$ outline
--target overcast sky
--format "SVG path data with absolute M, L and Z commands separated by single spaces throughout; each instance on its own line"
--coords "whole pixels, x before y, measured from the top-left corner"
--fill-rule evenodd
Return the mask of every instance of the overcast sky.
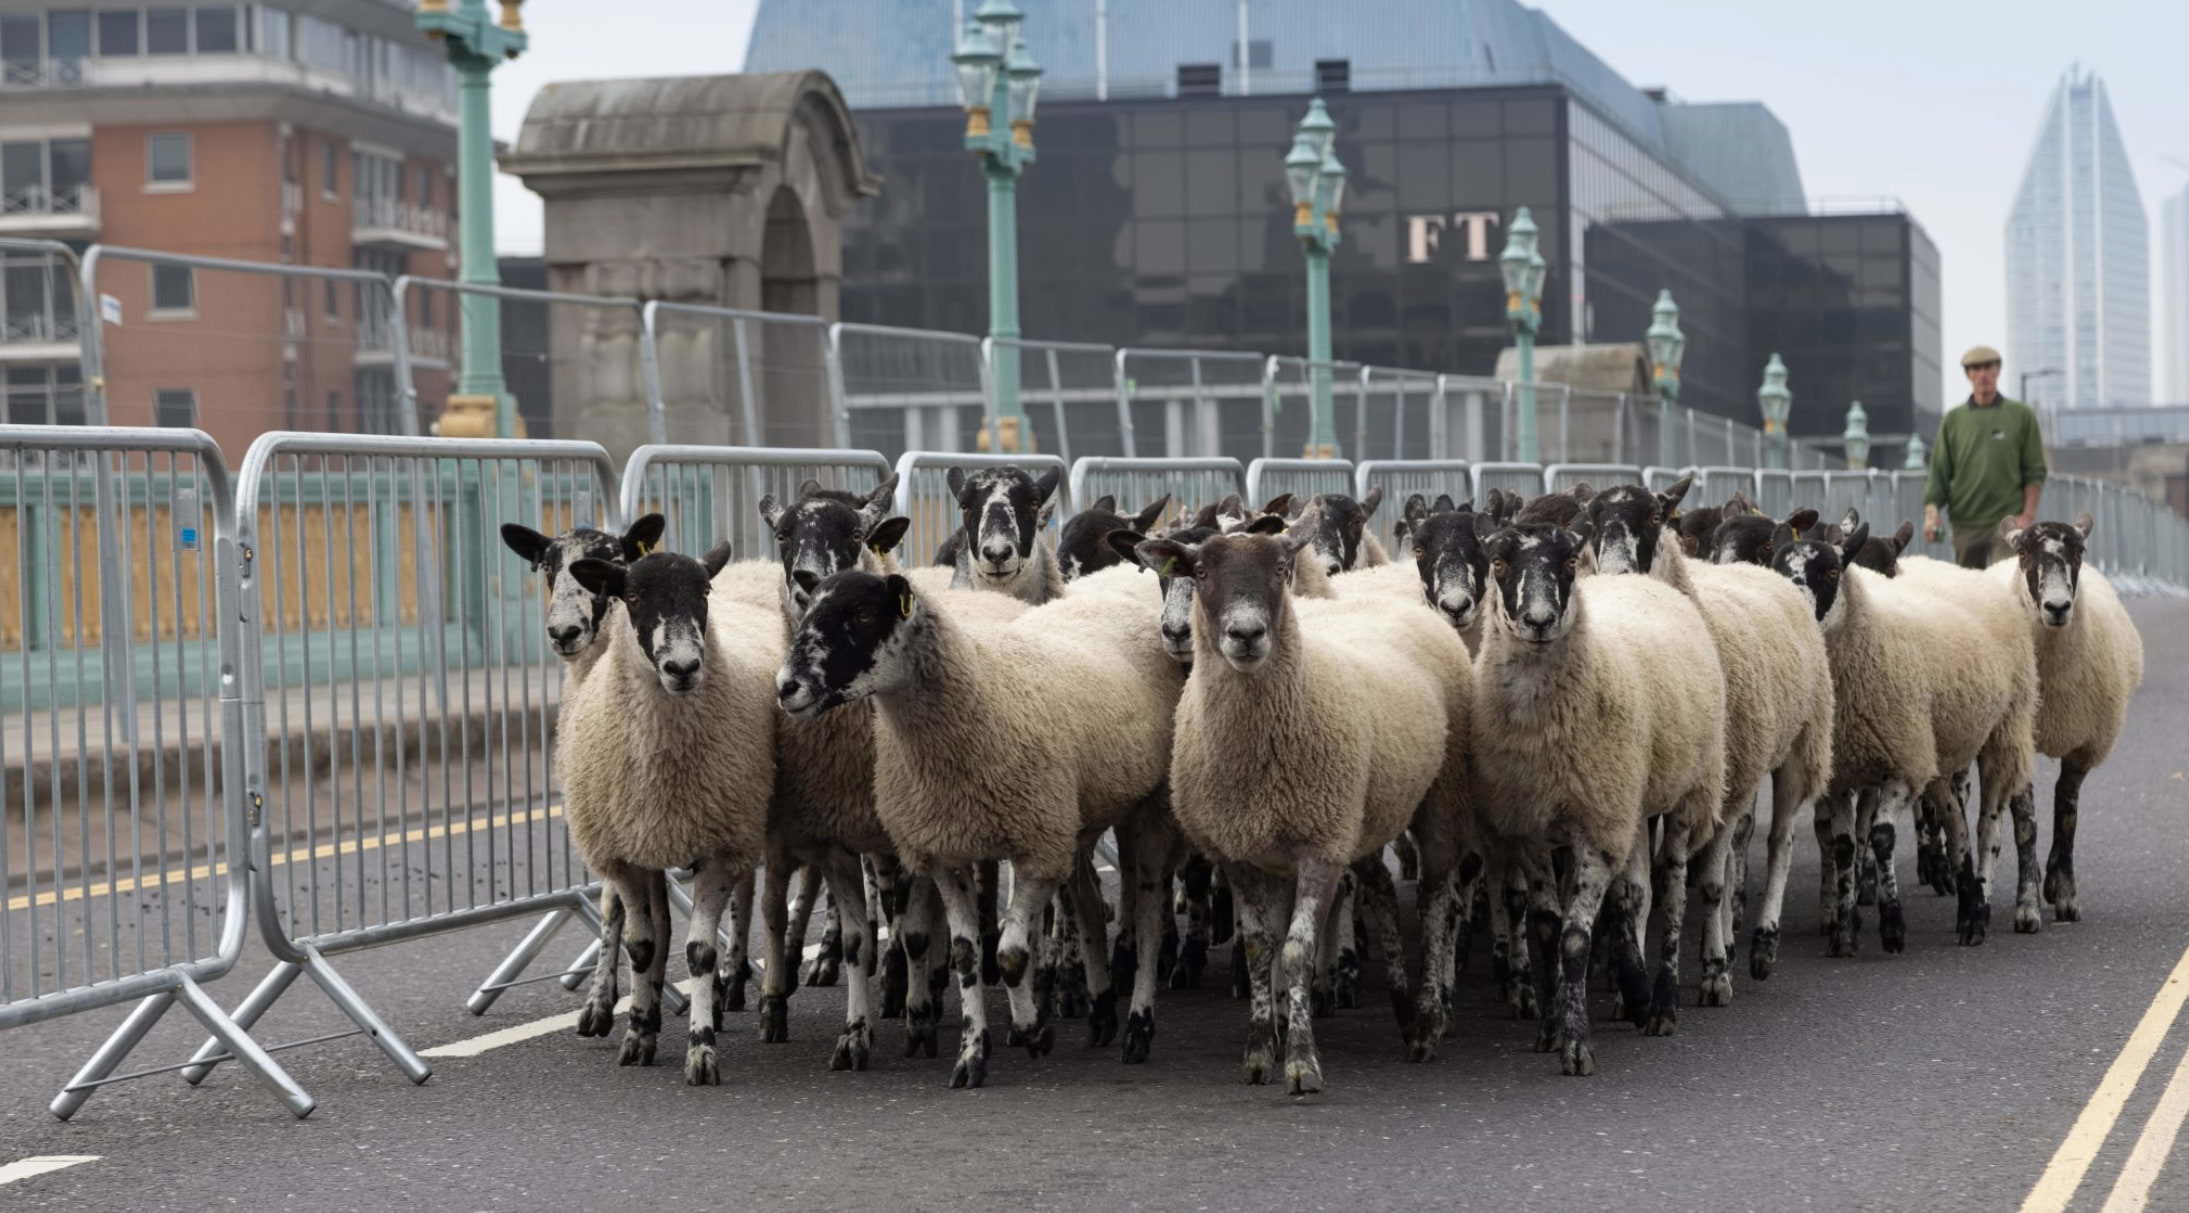
M 1825 8 L 1735 0 L 1543 0 L 1539 7 L 1636 85 L 1664 84 L 1689 101 L 1756 99 L 1767 103 L 1790 130 L 1808 194 L 1828 198 L 1898 197 L 1940 247 L 1949 402 L 1966 394 L 1955 364 L 1962 349 L 1978 342 L 2006 347 L 2003 248 L 2005 218 L 2051 91 L 2072 61 L 2094 69 L 2104 78 L 2151 222 L 2154 296 L 2160 202 L 2189 183 L 2189 148 L 2189 91 L 2183 88 L 2182 53 L 2189 45 L 2189 5 L 2176 0 L 1984 0 L 1840 0 Z M 566 1 L 527 8 L 536 50 L 497 71 L 494 132 L 512 140 L 533 92 L 551 80 L 727 72 L 740 67 L 756 0 L 626 0 L 608 10 Z M 508 251 L 538 252 L 542 239 L 539 200 L 511 178 L 497 187 L 498 246 Z M 2011 385 L 2016 351 L 2005 349 Z

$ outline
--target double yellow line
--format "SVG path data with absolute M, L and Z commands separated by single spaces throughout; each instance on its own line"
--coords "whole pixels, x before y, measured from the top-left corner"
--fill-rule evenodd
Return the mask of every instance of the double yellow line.
M 558 805 L 492 816 L 480 821 L 466 821 L 413 829 L 396 836 L 364 836 L 345 842 L 295 848 L 271 856 L 270 863 L 275 866 L 298 862 L 311 862 L 345 854 L 375 850 L 386 847 L 546 821 L 561 816 L 563 807 Z M 27 910 L 34 905 L 43 908 L 93 897 L 127 894 L 143 889 L 158 889 L 165 885 L 182 885 L 227 873 L 226 863 L 207 863 L 180 870 L 170 868 L 149 876 L 113 879 L 38 893 L 16 895 L 6 903 L 10 913 Z

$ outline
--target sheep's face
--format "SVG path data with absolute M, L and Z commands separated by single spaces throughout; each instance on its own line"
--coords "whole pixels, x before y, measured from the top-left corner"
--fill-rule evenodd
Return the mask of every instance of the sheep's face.
M 1307 535 L 1313 558 L 1321 561 L 1327 575 L 1334 575 L 1357 567 L 1367 525 L 1383 498 L 1383 488 L 1377 485 L 1365 498 L 1358 500 L 1343 494 L 1323 494 L 1313 498 L 1301 524 Z
M 1528 644 L 1547 645 L 1569 634 L 1574 624 L 1573 587 L 1587 542 L 1582 534 L 1553 524 L 1525 523 L 1498 529 L 1487 536 L 1485 546 L 1490 562 L 1490 581 L 1496 596 L 1496 618 L 1512 637 Z
M 869 550 L 877 557 L 895 547 L 909 526 L 909 519 L 885 517 L 892 501 L 897 478 L 893 474 L 869 494 L 857 494 L 823 489 L 811 478 L 801 485 L 799 501 L 786 505 L 770 494 L 759 501 L 759 512 L 773 534 L 784 576 L 782 586 L 783 602 L 792 619 L 803 615 L 810 597 L 797 576 L 803 571 L 817 581 L 860 565 Z
M 1196 579 L 1191 571 L 1200 547 L 1220 533 L 1212 527 L 1187 527 L 1150 542 L 1134 532 L 1113 532 L 1109 540 L 1122 556 L 1157 574 L 1163 605 L 1160 617 L 1160 634 L 1165 653 L 1182 666 L 1191 667 L 1194 658 L 1193 619 Z M 1165 548 L 1145 549 L 1149 543 L 1169 544 L 1178 551 Z
M 1414 556 L 1428 604 L 1437 609 L 1455 629 L 1465 629 L 1474 624 L 1481 606 L 1487 579 L 1489 560 L 1476 526 L 1478 515 L 1468 508 L 1453 505 L 1449 497 L 1440 497 L 1434 508 L 1423 504 L 1418 495 L 1407 503 L 1406 519 Z
M 806 585 L 812 600 L 794 635 L 776 681 L 778 704 L 793 717 L 810 718 L 848 702 L 908 685 L 911 674 L 903 647 L 920 606 L 909 582 L 899 575 L 879 576 L 854 569 Z
M 663 691 L 680 697 L 694 691 L 703 683 L 708 635 L 708 603 L 711 579 L 729 562 L 730 546 L 723 542 L 701 560 L 666 552 L 651 553 L 626 567 L 597 559 L 577 560 L 570 569 L 575 577 L 590 589 L 622 600 L 629 615 L 633 638 L 655 670 Z
M 1144 535 L 1151 531 L 1170 499 L 1167 493 L 1132 517 L 1119 514 L 1114 496 L 1106 495 L 1064 524 L 1058 546 L 1058 557 L 1063 579 L 1068 582 L 1116 565 L 1127 559 L 1110 540 L 1111 535 L 1122 532 Z
M 2047 627 L 2064 628 L 2071 624 L 2082 560 L 2094 521 L 2089 513 L 2082 513 L 2073 525 L 2056 522 L 2039 522 L 2026 529 L 2013 528 L 2011 520 L 2002 527 L 2002 539 L 2016 555 L 2029 602 L 2035 607 L 2040 622 Z
M 1670 494 L 1654 494 L 1641 485 L 1617 485 L 1594 496 L 1586 507 L 1593 530 L 1593 553 L 1597 570 L 1607 574 L 1637 573 L 1648 574 L 1653 569 L 1668 521 L 1679 498 Z
M 1723 516 L 1720 507 L 1702 507 L 1692 510 L 1675 513 L 1671 521 L 1676 529 L 1683 554 L 1690 558 L 1702 559 L 1712 557 L 1713 539 Z
M 503 524 L 500 534 L 506 546 L 545 578 L 545 631 L 554 652 L 566 659 L 576 657 L 590 647 L 598 635 L 611 597 L 588 590 L 571 575 L 568 568 L 578 560 L 591 559 L 627 564 L 640 558 L 660 542 L 666 519 L 660 514 L 643 515 L 621 538 L 589 527 L 576 527 L 552 538 L 516 523 Z
M 1252 672 L 1264 666 L 1289 608 L 1294 563 L 1308 545 L 1304 536 L 1265 534 L 1265 518 L 1243 533 L 1215 536 L 1195 548 L 1170 540 L 1151 540 L 1136 548 L 1142 563 L 1194 581 L 1195 625 L 1235 671 Z
M 1914 533 L 1914 523 L 1903 521 L 1892 536 L 1871 536 L 1856 555 L 1854 561 L 1856 566 L 1868 569 L 1888 578 L 1898 576 L 1898 558 L 1912 540 Z
M 1791 581 L 1810 603 L 1815 618 L 1826 632 L 1834 631 L 1845 618 L 1844 598 L 1841 592 L 1844 571 L 1849 562 L 1868 540 L 1868 526 L 1862 523 L 1837 546 L 1815 539 L 1793 540 L 1779 547 L 1772 555 L 1769 567 Z
M 1060 473 L 1052 467 L 1037 480 L 1015 465 L 978 469 L 969 476 L 955 467 L 948 474 L 948 485 L 963 514 L 964 554 L 975 584 L 993 588 L 1010 584 L 1031 563 L 1037 534 L 1050 520 Z
M 1831 528 L 1818 528 L 1816 510 L 1800 509 L 1782 523 L 1758 511 L 1746 510 L 1737 512 L 1729 505 L 1720 524 L 1711 538 L 1710 560 L 1719 565 L 1743 564 L 1769 568 L 1774 553 L 1785 544 L 1804 538 L 1815 538 L 1827 544 L 1836 544 L 1845 533 Z

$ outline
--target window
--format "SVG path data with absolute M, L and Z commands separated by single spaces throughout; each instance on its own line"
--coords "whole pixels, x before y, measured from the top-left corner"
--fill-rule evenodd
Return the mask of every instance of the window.
M 233 53 L 238 50 L 239 40 L 236 9 L 231 6 L 201 7 L 194 10 L 196 29 L 195 49 L 198 54 L 218 54 Z
M 328 279 L 323 282 L 323 309 L 326 319 L 331 323 L 340 323 L 341 319 L 339 293 L 336 281 Z
M 80 138 L 52 139 L 48 145 L 50 157 L 49 187 L 57 197 L 74 198 L 78 190 L 90 181 L 90 140 Z
M 140 14 L 134 10 L 104 11 L 98 13 L 98 53 L 105 57 L 135 56 L 140 54 Z
M 193 181 L 191 136 L 185 133 L 152 134 L 148 140 L 148 182 L 150 186 L 187 187 Z
M 331 139 L 323 143 L 323 177 L 322 186 L 323 196 L 329 199 L 339 198 L 339 172 L 340 152 L 338 145 Z
M 290 14 L 279 9 L 269 7 L 264 9 L 263 38 L 265 52 L 268 57 L 279 60 L 286 60 L 291 57 L 293 44 Z
M 1317 60 L 1315 64 L 1317 90 L 1321 92 L 1350 92 L 1350 61 L 1346 59 L 1330 60 Z
M 1178 64 L 1176 71 L 1177 95 L 1181 97 L 1196 96 L 1215 96 L 1221 94 L 1222 74 L 1221 64 Z
M 162 388 L 155 391 L 155 425 L 164 428 L 193 428 L 196 424 L 196 403 L 194 389 L 178 389 Z
M 0 16 L 0 61 L 7 69 L 22 70 L 35 74 L 39 69 L 41 57 L 41 27 L 39 18 L 35 14 L 26 16 Z
M 55 11 L 48 14 L 47 31 L 49 56 L 54 60 L 75 61 L 88 57 L 91 53 L 91 15 L 87 10 Z
M 152 266 L 152 311 L 157 312 L 189 312 L 194 310 L 194 276 L 192 268 L 186 265 L 156 264 Z
M 433 206 L 434 195 L 433 184 L 433 173 L 429 165 L 418 174 L 419 187 L 418 196 L 418 203 L 421 209 L 430 210 Z
M 156 55 L 181 55 L 189 52 L 189 11 L 182 8 L 147 9 L 146 16 L 146 53 Z

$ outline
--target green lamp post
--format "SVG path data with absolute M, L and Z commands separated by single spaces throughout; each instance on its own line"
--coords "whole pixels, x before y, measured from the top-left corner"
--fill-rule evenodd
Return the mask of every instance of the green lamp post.
M 494 168 L 489 101 L 492 69 L 526 49 L 529 41 L 521 25 L 521 0 L 502 0 L 499 25 L 489 17 L 485 0 L 421 0 L 414 19 L 419 30 L 443 42 L 459 80 L 458 208 L 460 213 L 460 281 L 469 285 L 498 286 L 500 282 L 495 250 L 492 187 Z M 460 299 L 462 330 L 462 372 L 438 431 L 446 436 L 511 436 L 516 430 L 515 402 L 506 389 L 501 369 L 500 300 L 492 295 L 465 292 Z
M 1294 231 L 1301 243 L 1306 260 L 1308 344 L 1315 421 L 1304 457 L 1334 459 L 1340 457 L 1336 436 L 1331 374 L 1332 347 L 1329 262 L 1332 250 L 1340 243 L 1339 220 L 1347 174 L 1334 153 L 1336 126 L 1318 97 L 1296 129 L 1294 142 L 1284 161 L 1286 178 L 1294 212 Z
M 1846 422 L 1842 437 L 1847 465 L 1850 470 L 1865 470 L 1869 467 L 1868 456 L 1871 445 L 1871 438 L 1867 424 L 1867 414 L 1860 402 L 1856 401 L 1851 403 L 1846 415 Z
M 1538 230 L 1527 207 L 1518 208 L 1508 230 L 1508 240 L 1498 259 L 1507 295 L 1507 317 L 1514 331 L 1519 360 L 1516 455 L 1520 463 L 1539 463 L 1534 362 L 1534 342 L 1541 320 L 1540 297 L 1548 265 L 1538 250 Z
M 1906 451 L 1902 470 L 1924 470 L 1927 466 L 1927 447 L 1920 435 L 1911 435 Z
M 1786 384 L 1788 372 L 1779 355 L 1773 352 L 1764 371 L 1764 380 L 1757 394 L 1764 421 L 1768 467 L 1785 470 L 1789 465 L 1787 458 L 1787 427 L 1792 395 Z
M 1656 462 L 1658 466 L 1670 468 L 1679 466 L 1678 446 L 1675 442 L 1672 419 L 1680 388 L 1679 369 L 1684 356 L 1685 338 L 1678 324 L 1679 310 L 1668 289 L 1662 289 L 1652 311 L 1653 320 L 1646 333 L 1646 342 L 1653 368 L 1652 380 L 1659 402 L 1659 424 Z
M 1036 159 L 1032 132 L 1042 70 L 1027 53 L 1019 27 L 1023 14 L 1011 0 L 984 0 L 967 25 L 952 58 L 967 119 L 963 147 L 979 160 L 988 185 L 990 330 L 994 350 L 993 385 L 998 435 L 982 434 L 984 449 L 1014 453 L 1031 451 L 1033 437 L 1021 404 L 1016 216 L 1016 183 L 1023 170 Z

